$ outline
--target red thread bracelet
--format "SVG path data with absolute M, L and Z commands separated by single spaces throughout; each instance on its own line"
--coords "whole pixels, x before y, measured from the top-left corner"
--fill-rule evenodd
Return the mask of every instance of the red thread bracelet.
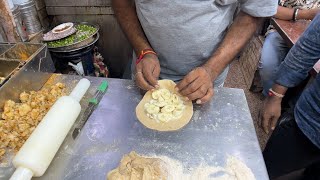
M 152 54 L 156 55 L 158 54 L 151 49 L 145 49 L 143 50 L 142 50 L 137 60 L 136 59 L 136 64 L 140 63 L 144 57 L 144 56 L 148 54 Z
M 268 96 L 275 96 L 281 98 L 285 97 L 284 96 L 283 94 L 278 93 L 274 91 L 270 88 L 268 94 Z

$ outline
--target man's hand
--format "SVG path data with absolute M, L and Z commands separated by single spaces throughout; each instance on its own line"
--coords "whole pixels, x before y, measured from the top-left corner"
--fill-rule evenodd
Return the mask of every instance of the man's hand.
M 144 90 L 149 90 L 154 89 L 159 87 L 158 84 L 158 80 L 160 72 L 160 66 L 159 61 L 157 56 L 152 54 L 148 54 L 144 56 L 144 57 L 136 66 L 136 70 L 135 79 L 138 86 L 139 87 Z
M 212 76 L 211 71 L 208 67 L 204 66 L 200 66 L 193 70 L 186 76 L 184 78 L 181 82 L 177 84 L 176 88 L 181 94 L 185 96 L 190 100 L 197 100 L 196 102 L 197 104 L 201 104 L 205 103 L 210 100 L 213 96 L 214 93 L 213 88 L 213 74 Z
M 268 134 L 270 130 L 273 131 L 281 114 L 281 104 L 282 98 L 277 97 L 275 96 L 271 96 L 273 97 L 269 97 L 265 100 L 260 116 L 261 114 L 261 125 L 264 131 Z

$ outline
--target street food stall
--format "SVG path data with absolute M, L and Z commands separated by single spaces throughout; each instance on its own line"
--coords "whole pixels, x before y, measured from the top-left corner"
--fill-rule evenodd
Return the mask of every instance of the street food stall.
M 0 165 L 0 179 L 18 178 L 12 174 L 22 174 L 19 179 L 31 179 L 68 179 L 72 180 L 101 179 L 118 179 L 111 175 L 117 172 L 119 164 L 123 163 L 127 157 L 136 157 L 140 162 L 154 159 L 161 161 L 169 179 L 250 179 L 265 180 L 269 179 L 245 95 L 243 90 L 230 88 L 215 88 L 215 96 L 210 102 L 203 105 L 198 105 L 188 102 L 192 107 L 190 117 L 182 127 L 168 131 L 155 130 L 147 126 L 137 117 L 136 108 L 144 97 L 134 81 L 130 80 L 119 79 L 102 77 L 96 77 L 95 67 L 107 70 L 103 65 L 93 62 L 93 52 L 99 40 L 101 27 L 97 24 L 85 22 L 68 22 L 42 33 L 40 43 L 23 42 L 13 43 L 0 43 Z M 80 102 L 81 110 L 75 121 L 67 131 L 60 144 L 50 139 L 60 135 L 60 131 L 53 133 L 52 129 L 60 129 L 56 126 L 46 127 L 49 131 L 38 135 L 44 123 L 49 121 L 47 117 L 67 117 L 76 107 L 67 107 L 61 115 L 53 111 L 62 96 L 67 96 L 71 93 L 70 97 L 83 78 L 90 80 L 90 85 Z M 39 167 L 45 170 L 43 174 L 34 171 L 28 167 L 22 167 L 30 171 L 15 172 L 19 167 L 15 158 L 20 157 L 26 146 L 31 147 L 28 152 L 36 151 L 41 158 L 51 154 L 48 161 L 48 167 L 39 161 Z M 42 152 L 37 150 L 48 148 L 55 145 L 57 152 Z M 46 143 L 34 143 L 36 138 L 48 138 Z M 22 161 L 37 155 L 24 154 Z M 140 171 L 136 169 L 131 171 Z

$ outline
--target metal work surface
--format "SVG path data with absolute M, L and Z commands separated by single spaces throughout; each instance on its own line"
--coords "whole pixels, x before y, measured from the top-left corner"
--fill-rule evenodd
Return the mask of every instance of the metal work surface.
M 268 179 L 264 163 L 248 107 L 243 90 L 223 88 L 216 90 L 214 99 L 210 103 L 203 106 L 194 106 L 194 114 L 190 123 L 181 130 L 174 132 L 158 132 L 146 128 L 136 119 L 135 112 L 135 108 L 142 97 L 133 82 L 128 80 L 108 79 L 109 83 L 109 88 L 106 94 L 76 139 L 72 139 L 72 133 L 80 119 L 90 97 L 95 93 L 96 89 L 104 78 L 88 78 L 91 82 L 91 87 L 81 102 L 82 108 L 82 112 L 60 148 L 53 161 L 43 176 L 35 179 L 65 179 L 70 180 L 105 179 L 107 173 L 118 165 L 120 160 L 123 155 L 133 150 L 144 155 L 164 155 L 182 162 L 186 171 L 190 169 L 194 168 L 203 163 L 213 166 L 224 166 L 227 155 L 232 155 L 237 157 L 245 163 L 252 171 L 258 180 Z M 45 85 L 50 85 L 60 81 L 66 84 L 70 91 L 82 77 L 78 76 L 58 75 L 53 75 Z M 0 179 L 8 179 L 14 170 L 10 162 L 5 166 L 0 166 Z
M 227 155 L 232 155 L 237 157 L 247 165 L 252 171 L 258 180 L 268 179 L 263 159 L 243 90 L 223 88 L 216 90 L 214 99 L 210 103 L 203 106 L 195 106 L 193 118 L 189 124 L 181 130 L 174 132 L 158 132 L 146 128 L 136 119 L 135 108 L 142 97 L 133 82 L 126 80 L 108 79 L 109 83 L 109 89 L 97 108 L 93 113 L 76 140 L 73 140 L 71 136 L 73 129 L 69 132 L 68 136 L 44 176 L 34 179 L 66 179 L 68 180 L 105 179 L 107 173 L 118 165 L 120 160 L 123 155 L 133 150 L 144 155 L 164 155 L 182 162 L 186 171 L 195 167 L 203 163 L 213 166 L 224 166 Z M 101 79 L 94 78 L 90 80 L 94 86 L 100 85 Z M 62 82 L 68 82 L 65 78 Z

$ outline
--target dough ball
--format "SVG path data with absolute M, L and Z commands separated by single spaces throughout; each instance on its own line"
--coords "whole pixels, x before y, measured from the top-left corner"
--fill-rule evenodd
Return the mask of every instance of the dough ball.
M 156 158 L 150 158 L 141 156 L 136 153 L 137 152 L 132 151 L 121 159 L 119 166 L 115 169 L 109 172 L 107 176 L 107 180 L 163 180 L 167 179 L 167 171 L 165 167 L 165 163 L 161 160 Z

